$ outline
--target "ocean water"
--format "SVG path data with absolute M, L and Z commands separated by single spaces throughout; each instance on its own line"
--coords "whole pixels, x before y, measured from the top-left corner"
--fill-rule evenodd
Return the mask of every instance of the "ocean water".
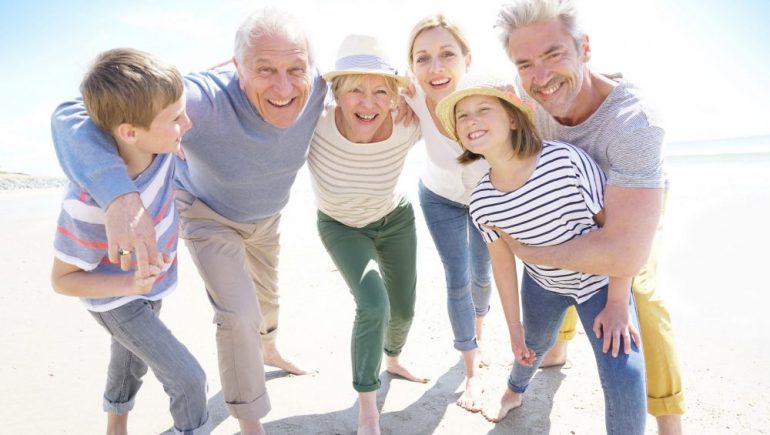
M 708 140 L 686 141 L 667 143 L 664 149 L 665 156 L 671 158 L 728 156 L 739 155 L 770 155 L 770 135 L 730 138 Z M 17 149 L 13 147 L 3 147 L 0 151 L 0 172 L 15 172 L 45 176 L 63 176 L 55 155 L 52 143 L 44 147 L 38 147 L 34 149 Z M 419 142 L 412 152 L 405 168 L 405 172 L 417 171 L 421 168 L 424 157 L 421 144 Z

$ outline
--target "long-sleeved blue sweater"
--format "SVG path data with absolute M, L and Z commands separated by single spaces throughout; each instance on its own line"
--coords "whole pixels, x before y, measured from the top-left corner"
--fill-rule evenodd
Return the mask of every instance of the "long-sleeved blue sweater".
M 305 107 L 294 125 L 285 129 L 276 128 L 265 121 L 240 89 L 237 74 L 231 70 L 188 74 L 185 78 L 187 112 L 194 126 L 182 139 L 186 160 L 177 160 L 176 180 L 179 187 L 191 193 L 221 215 L 238 222 L 252 223 L 280 212 L 287 203 L 291 187 L 298 171 L 306 160 L 308 147 L 323 107 L 327 86 L 316 72 L 312 85 L 312 90 Z M 113 139 L 91 122 L 81 99 L 62 103 L 55 111 L 52 118 L 52 137 L 59 161 L 68 178 L 89 192 L 102 207 L 106 207 L 117 197 L 137 190 L 116 150 Z

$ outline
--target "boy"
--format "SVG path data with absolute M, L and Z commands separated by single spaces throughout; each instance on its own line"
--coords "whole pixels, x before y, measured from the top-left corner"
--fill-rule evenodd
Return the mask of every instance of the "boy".
M 127 417 L 148 367 L 152 369 L 170 397 L 170 408 L 176 432 L 186 434 L 201 433 L 207 420 L 205 374 L 194 357 L 174 336 L 158 317 L 162 298 L 174 291 L 176 279 L 177 216 L 173 201 L 174 153 L 179 147 L 182 136 L 192 125 L 185 111 L 184 89 L 181 75 L 175 68 L 146 53 L 131 49 L 113 49 L 99 55 L 81 83 L 81 92 L 89 117 L 101 129 L 112 137 L 128 173 L 134 180 L 146 209 L 153 219 L 159 249 L 163 252 L 162 267 L 151 266 L 147 275 L 130 270 L 132 256 L 129 250 L 119 249 L 120 265 L 109 263 L 103 208 L 85 191 L 71 184 L 63 202 L 54 241 L 55 255 L 51 284 L 58 293 L 79 297 L 93 316 L 112 336 L 111 353 L 103 406 L 108 415 L 107 434 L 127 433 Z

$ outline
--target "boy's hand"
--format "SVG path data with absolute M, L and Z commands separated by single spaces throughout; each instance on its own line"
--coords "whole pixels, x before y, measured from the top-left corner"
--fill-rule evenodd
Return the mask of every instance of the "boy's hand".
M 529 367 L 531 367 L 537 357 L 535 351 L 527 347 L 525 340 L 525 335 L 523 327 L 520 323 L 518 323 L 509 327 L 510 338 L 511 342 L 511 348 L 514 354 L 516 361 L 522 365 Z
M 163 262 L 157 263 L 158 253 L 156 241 L 154 224 L 144 208 L 138 193 L 128 193 L 117 198 L 107 207 L 105 221 L 106 232 L 108 240 L 108 254 L 111 262 L 120 264 L 122 270 L 130 270 L 132 257 L 136 258 L 138 273 L 142 276 L 149 276 L 149 265 L 162 266 Z
M 611 347 L 613 357 L 618 357 L 622 341 L 623 350 L 625 354 L 630 354 L 631 350 L 631 339 L 638 348 L 641 342 L 641 338 L 636 328 L 630 320 L 629 315 L 629 309 L 627 304 L 608 301 L 606 307 L 596 316 L 593 326 L 593 331 L 598 339 L 603 337 L 603 342 L 602 351 L 606 354 Z
M 155 282 L 165 268 L 169 261 L 168 257 L 158 254 L 156 261 L 162 265 L 160 266 L 153 264 L 149 265 L 148 269 L 149 275 L 142 275 L 138 269 L 134 274 L 134 288 L 135 294 L 146 294 L 151 290 Z

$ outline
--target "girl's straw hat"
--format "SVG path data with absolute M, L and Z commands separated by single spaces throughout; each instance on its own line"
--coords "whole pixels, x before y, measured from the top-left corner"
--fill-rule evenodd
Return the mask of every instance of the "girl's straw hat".
M 485 95 L 497 97 L 509 103 L 533 120 L 534 114 L 532 108 L 518 97 L 516 89 L 513 85 L 511 80 L 507 80 L 500 75 L 487 72 L 474 73 L 470 72 L 460 80 L 455 91 L 441 100 L 436 107 L 436 115 L 447 133 L 453 140 L 458 141 L 455 128 L 455 106 L 463 98 L 474 95 Z

